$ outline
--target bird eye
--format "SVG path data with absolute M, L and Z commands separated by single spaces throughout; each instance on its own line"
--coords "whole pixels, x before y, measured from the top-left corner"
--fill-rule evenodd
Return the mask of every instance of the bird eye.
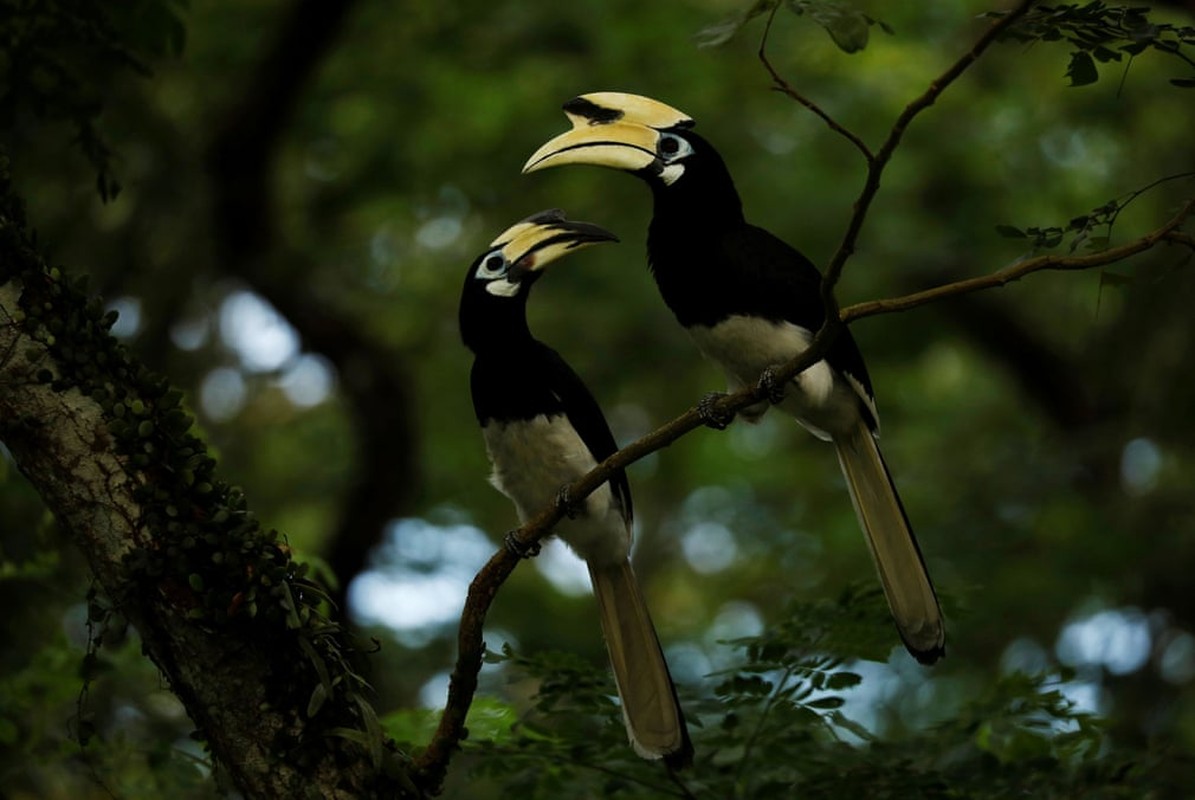
M 507 273 L 507 264 L 505 259 L 498 250 L 484 257 L 477 270 L 477 278 L 484 280 L 491 280 L 502 277 Z
M 659 154 L 665 162 L 672 162 L 691 154 L 693 151 L 692 146 L 683 138 L 674 134 L 668 133 L 661 133 L 658 145 Z

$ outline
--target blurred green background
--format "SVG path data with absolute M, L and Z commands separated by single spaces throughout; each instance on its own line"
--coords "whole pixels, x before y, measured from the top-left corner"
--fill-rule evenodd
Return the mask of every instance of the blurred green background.
M 186 47 L 152 56 L 150 78 L 99 65 L 86 74 L 123 191 L 105 205 L 68 126 L 29 117 L 9 122 L 11 169 L 51 262 L 85 274 L 121 316 L 116 331 L 134 352 L 184 390 L 227 480 L 243 486 L 255 513 L 344 586 L 351 620 L 382 646 L 370 659 L 379 712 L 442 705 L 466 583 L 516 522 L 508 501 L 486 484 L 488 468 L 467 392 L 469 359 L 455 328 L 460 284 L 471 261 L 509 223 L 549 206 L 616 231 L 623 243 L 590 250 L 554 268 L 531 297 L 531 329 L 568 359 L 597 395 L 621 443 L 643 435 L 723 385 L 661 303 L 644 261 L 650 194 L 637 182 L 609 171 L 578 169 L 519 175 L 525 157 L 567 124 L 558 106 L 580 92 L 611 89 L 648 94 L 688 112 L 729 163 L 750 217 L 822 263 L 836 250 L 865 172 L 856 150 L 807 111 L 775 91 L 757 59 L 761 20 L 721 47 L 697 48 L 694 34 L 742 10 L 731 0 L 357 3 L 301 93 L 266 167 L 276 202 L 257 207 L 211 147 L 239 107 L 290 6 L 273 0 L 216 1 L 181 10 L 160 2 L 133 3 L 119 24 L 160 33 L 178 13 Z M 1195 390 L 1190 252 L 1165 247 L 1102 271 L 1039 274 L 1003 289 L 854 324 L 874 382 L 884 426 L 883 445 L 949 617 L 948 659 L 930 671 L 916 666 L 897 644 L 887 665 L 869 664 L 845 711 L 873 730 L 896 737 L 939 721 L 1003 671 L 1074 667 L 1069 697 L 1102 716 L 1120 742 L 1162 741 L 1195 750 L 1195 505 L 1192 501 Z M 999 237 L 995 225 L 1056 226 L 1161 178 L 1195 169 L 1195 101 L 1168 82 L 1184 65 L 1155 53 L 1103 66 L 1098 84 L 1068 88 L 1066 46 L 998 44 L 906 135 L 838 289 L 843 306 L 989 272 L 1027 254 L 1027 241 Z M 707 674 L 735 658 L 723 640 L 761 632 L 791 599 L 830 597 L 875 577 L 831 449 L 776 414 L 757 425 L 698 431 L 630 468 L 637 513 L 636 565 L 677 679 L 693 694 L 708 692 Z M 105 740 L 82 758 L 72 740 L 86 635 L 87 568 L 6 456 L 0 458 L 1 780 L 26 797 L 106 797 L 93 775 L 122 797 L 206 791 L 190 724 L 129 635 L 109 637 L 83 710 Z M 777 16 L 768 50 L 779 73 L 874 147 L 903 107 L 979 36 L 985 3 L 861 4 L 893 28 L 850 56 L 805 17 Z M 488 643 L 605 657 L 582 566 L 556 543 L 503 587 L 489 621 Z M 1168 220 L 1193 183 L 1171 180 L 1134 200 L 1111 231 L 1120 244 Z M 240 218 L 263 248 L 251 257 L 231 259 L 227 197 L 251 200 Z M 484 691 L 508 692 L 499 667 L 486 667 Z

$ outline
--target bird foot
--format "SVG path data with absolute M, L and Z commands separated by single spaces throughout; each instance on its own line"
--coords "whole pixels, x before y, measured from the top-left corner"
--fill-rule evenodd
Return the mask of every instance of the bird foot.
M 777 375 L 777 369 L 773 366 L 768 366 L 761 373 L 758 382 L 758 387 L 765 392 L 766 399 L 773 405 L 778 405 L 784 400 L 786 393 L 784 383 L 780 381 Z
M 569 488 L 567 484 L 560 488 L 556 495 L 555 502 L 557 509 L 569 519 L 576 519 L 581 511 L 574 505 Z
M 707 426 L 716 430 L 725 430 L 734 419 L 734 414 L 722 411 L 717 408 L 717 403 L 727 395 L 721 392 L 709 392 L 697 404 L 696 409 L 703 423 Z
M 517 532 L 512 530 L 507 533 L 504 538 L 504 545 L 506 549 L 521 559 L 528 559 L 537 556 L 541 550 L 541 545 L 540 541 L 536 540 L 529 542 L 524 542 L 519 539 Z

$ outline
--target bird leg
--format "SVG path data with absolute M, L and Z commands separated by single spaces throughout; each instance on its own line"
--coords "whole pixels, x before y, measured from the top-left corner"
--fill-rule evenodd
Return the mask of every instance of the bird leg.
M 504 540 L 504 544 L 507 550 L 508 550 L 521 559 L 533 558 L 539 554 L 541 550 L 541 544 L 539 540 L 535 540 L 530 542 L 524 542 L 519 539 L 516 529 L 506 533 Z
M 559 490 L 555 499 L 556 508 L 569 519 L 575 519 L 580 515 L 580 510 L 574 505 L 569 488 L 568 484 L 564 484 Z
M 766 399 L 773 405 L 778 405 L 783 401 L 786 395 L 786 389 L 784 383 L 779 380 L 777 376 L 777 369 L 773 366 L 768 366 L 761 373 L 758 382 L 758 387 L 764 391 Z
M 703 423 L 707 426 L 716 430 L 725 430 L 734 419 L 734 412 L 728 413 L 720 410 L 716 407 L 718 402 L 727 395 L 722 392 L 709 392 L 697 404 L 696 409 Z

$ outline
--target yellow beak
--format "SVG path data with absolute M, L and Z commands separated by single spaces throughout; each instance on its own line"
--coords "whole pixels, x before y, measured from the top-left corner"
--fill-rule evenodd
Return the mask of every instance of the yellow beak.
M 569 164 L 590 164 L 634 172 L 649 166 L 657 159 L 656 151 L 659 135 L 657 131 L 641 124 L 625 122 L 613 122 L 576 128 L 555 137 L 538 149 L 525 164 L 522 171 L 527 173 L 542 169 Z
M 656 162 L 659 131 L 668 127 L 692 125 L 691 118 L 679 111 L 658 101 L 638 95 L 614 92 L 598 92 L 580 96 L 565 103 L 564 109 L 574 128 L 552 139 L 537 150 L 522 168 L 524 173 L 567 164 L 589 164 L 631 171 L 641 170 Z
M 563 212 L 554 209 L 534 215 L 512 226 L 498 236 L 490 246 L 501 248 L 503 256 L 511 266 L 513 278 L 517 272 L 538 271 L 570 252 L 608 241 L 618 241 L 615 235 L 597 225 L 565 219 Z

